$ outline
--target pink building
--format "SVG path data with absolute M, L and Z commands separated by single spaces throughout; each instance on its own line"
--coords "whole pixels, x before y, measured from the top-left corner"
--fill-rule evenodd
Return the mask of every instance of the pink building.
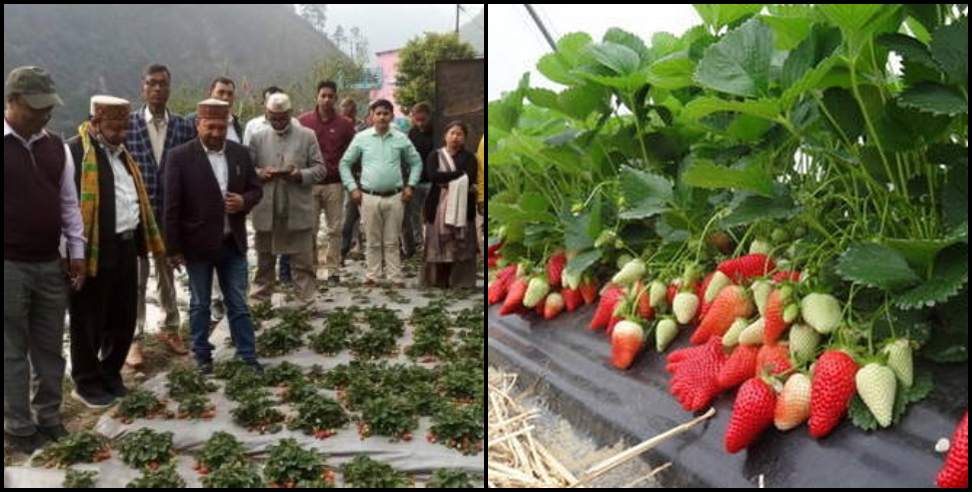
M 382 79 L 380 88 L 370 90 L 369 97 L 371 101 L 382 98 L 391 101 L 395 108 L 395 117 L 403 116 L 400 110 L 399 106 L 394 97 L 395 82 L 397 75 L 397 67 L 399 59 L 399 50 L 395 49 L 380 52 L 376 52 L 376 62 L 381 74 Z

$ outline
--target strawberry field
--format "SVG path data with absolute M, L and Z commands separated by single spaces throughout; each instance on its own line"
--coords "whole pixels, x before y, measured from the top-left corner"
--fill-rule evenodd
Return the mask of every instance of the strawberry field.
M 527 75 L 488 108 L 490 322 L 538 330 L 567 330 L 572 353 L 586 353 L 619 378 L 663 380 L 668 400 L 681 408 L 683 421 L 723 400 L 729 413 L 704 432 L 717 434 L 722 453 L 755 457 L 788 438 L 838 447 L 857 432 L 873 443 L 915 433 L 928 445 L 912 465 L 918 484 L 967 487 L 967 348 L 968 22 L 966 5 L 759 5 L 695 5 L 703 23 L 679 35 L 609 29 L 600 40 L 580 31 L 561 36 L 554 51 L 536 60 L 537 71 L 562 89 L 535 88 Z M 916 423 L 931 398 L 945 416 L 934 429 Z M 949 446 L 932 446 L 939 437 L 951 437 Z M 549 337 L 519 333 L 533 342 Z

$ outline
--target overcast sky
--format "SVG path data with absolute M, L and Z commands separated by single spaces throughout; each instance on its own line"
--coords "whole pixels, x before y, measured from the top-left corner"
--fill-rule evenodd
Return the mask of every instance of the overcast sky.
M 343 25 L 346 35 L 351 27 L 358 26 L 369 40 L 371 53 L 402 47 L 408 40 L 427 31 L 446 32 L 454 30 L 455 24 L 456 4 L 370 4 L 366 5 L 338 4 L 327 4 L 327 28 L 330 33 L 339 25 Z M 484 4 L 462 4 L 466 10 L 460 14 L 460 25 L 467 23 L 482 10 Z
M 539 15 L 555 40 L 567 33 L 581 31 L 589 33 L 596 41 L 611 27 L 619 27 L 638 35 L 648 43 L 653 32 L 664 31 L 679 35 L 692 26 L 702 23 L 701 19 L 690 5 L 654 5 L 642 6 L 609 4 L 589 5 L 535 5 Z M 535 64 L 540 57 L 550 52 L 550 48 L 522 4 L 502 5 L 493 4 L 487 7 L 488 23 L 488 85 L 488 100 L 496 99 L 504 92 L 514 88 L 524 72 L 531 71 L 531 85 L 556 88 L 557 84 L 548 81 L 536 71 Z

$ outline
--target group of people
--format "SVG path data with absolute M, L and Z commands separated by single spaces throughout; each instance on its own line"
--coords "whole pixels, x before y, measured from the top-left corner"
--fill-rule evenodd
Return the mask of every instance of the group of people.
M 326 282 L 340 282 L 342 266 L 360 226 L 366 263 L 364 286 L 405 287 L 401 258 L 424 252 L 423 285 L 445 288 L 475 287 L 477 256 L 482 250 L 483 181 L 482 140 L 478 156 L 465 149 L 469 129 L 459 121 L 443 125 L 444 142 L 435 143 L 431 106 L 422 102 L 409 110 L 412 126 L 407 135 L 393 126 L 393 104 L 381 99 L 371 102 L 366 121 L 359 124 L 352 99 L 338 103 L 338 86 L 329 80 L 318 83 L 315 109 L 296 116 L 289 95 L 274 86 L 264 91 L 264 114 L 244 124 L 233 113 L 237 86 L 230 78 L 217 77 L 193 114 L 184 117 L 167 110 L 172 78 L 165 65 L 150 65 L 142 75 L 143 105 L 135 110 L 126 99 L 105 95 L 91 96 L 88 118 L 68 140 L 45 130 L 54 108 L 63 103 L 48 72 L 35 66 L 13 69 L 5 83 L 4 169 L 4 427 L 6 444 L 28 453 L 67 434 L 60 417 L 65 360 L 62 351 L 65 312 L 69 312 L 72 396 L 90 408 L 107 408 L 128 393 L 121 375 L 125 364 L 137 368 L 144 362 L 140 342 L 145 333 L 147 283 L 154 269 L 162 315 L 159 338 L 175 355 L 191 354 L 204 375 L 213 372 L 212 324 L 225 315 L 237 357 L 261 372 L 248 304 L 269 299 L 278 287 L 277 262 L 288 265 L 298 303 L 312 302 L 320 274 Z M 190 347 L 181 338 L 175 271 L 188 272 Z M 257 266 L 251 289 L 247 259 L 247 217 L 252 224 Z M 326 239 L 317 244 L 323 211 Z

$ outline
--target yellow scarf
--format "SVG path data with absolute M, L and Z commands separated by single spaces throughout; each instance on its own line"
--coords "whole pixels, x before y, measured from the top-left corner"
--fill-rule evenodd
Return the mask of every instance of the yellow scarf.
M 80 184 L 80 203 L 84 229 L 84 235 L 87 240 L 86 249 L 86 261 L 87 275 L 93 277 L 98 274 L 99 242 L 98 210 L 100 199 L 96 151 L 90 135 L 90 122 L 86 121 L 78 128 L 83 150 Z M 165 246 L 159 229 L 138 167 L 128 151 L 122 145 L 122 154 L 123 160 L 133 179 L 138 197 L 140 216 L 147 251 L 156 256 L 164 256 Z

